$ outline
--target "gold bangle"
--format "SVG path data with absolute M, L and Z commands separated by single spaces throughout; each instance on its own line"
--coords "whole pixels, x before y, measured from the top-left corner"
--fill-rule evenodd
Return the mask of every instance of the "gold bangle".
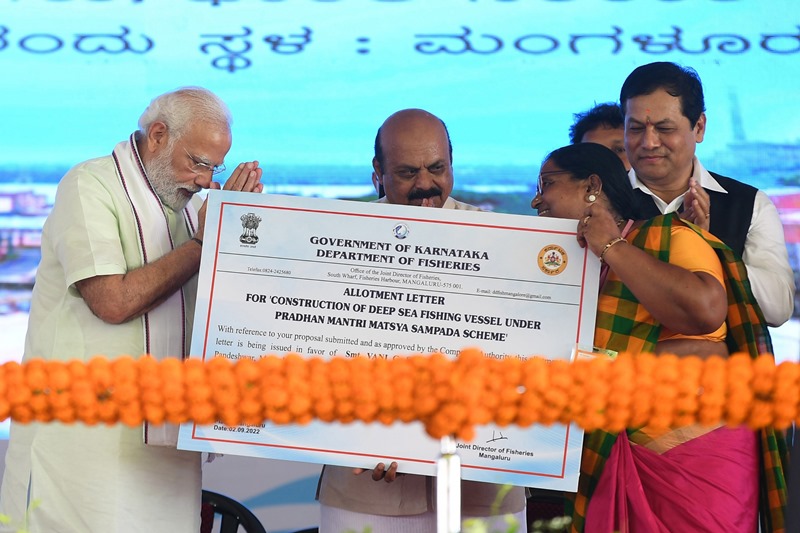
M 613 239 L 605 245 L 599 256 L 600 263 L 604 262 L 604 257 L 610 248 L 617 244 L 621 242 L 628 242 L 624 238 L 620 237 L 616 237 L 618 238 Z

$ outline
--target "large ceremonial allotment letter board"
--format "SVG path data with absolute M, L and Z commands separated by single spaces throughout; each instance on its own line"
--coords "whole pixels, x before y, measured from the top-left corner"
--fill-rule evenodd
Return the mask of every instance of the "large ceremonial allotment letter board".
M 569 359 L 575 348 L 592 349 L 600 262 L 576 241 L 577 222 L 536 217 L 273 195 L 210 191 L 191 353 L 205 361 L 218 355 L 233 360 L 294 352 L 310 357 L 389 357 L 438 352 L 454 358 L 463 347 L 480 347 L 490 358 L 542 356 L 552 359 Z M 208 426 L 182 425 L 179 444 L 182 449 L 371 468 L 380 461 L 398 461 L 401 471 L 433 476 L 440 443 L 426 435 L 421 424 L 328 424 L 315 421 L 308 425 L 269 425 L 229 427 L 219 422 Z M 583 432 L 575 426 L 500 427 L 479 425 L 473 442 L 458 442 L 464 478 L 571 491 L 576 490 Z

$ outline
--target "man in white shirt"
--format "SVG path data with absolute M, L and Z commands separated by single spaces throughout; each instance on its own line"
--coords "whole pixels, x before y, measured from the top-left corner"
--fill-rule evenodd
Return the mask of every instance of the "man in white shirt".
M 782 225 L 776 208 L 765 193 L 741 182 L 707 171 L 695 156 L 696 144 L 703 141 L 706 124 L 705 106 L 701 81 L 693 69 L 666 62 L 657 62 L 638 67 L 628 77 L 621 88 L 620 103 L 624 118 L 626 152 L 632 167 L 630 173 L 631 183 L 641 200 L 641 207 L 646 215 L 650 216 L 682 210 L 681 217 L 711 232 L 741 256 L 746 266 L 752 289 L 769 325 L 778 327 L 792 316 L 795 289 L 794 278 L 788 259 Z
M 321 504 L 321 533 L 370 530 L 378 532 L 405 533 L 435 533 L 437 524 L 434 506 L 435 486 L 432 477 L 397 473 L 397 461 L 387 465 L 380 463 L 371 471 L 354 470 L 347 467 L 325 466 L 319 483 L 318 498 Z M 480 210 L 474 206 L 453 199 L 450 195 L 453 187 L 452 148 L 446 126 L 441 119 L 421 109 L 406 109 L 393 114 L 383 124 L 376 135 L 373 184 L 386 193 L 377 202 L 383 203 L 463 210 Z M 493 516 L 493 527 L 506 526 L 504 515 L 514 515 L 519 522 L 518 532 L 525 533 L 525 490 L 516 486 L 492 509 L 503 486 L 473 481 L 462 481 L 462 518 Z

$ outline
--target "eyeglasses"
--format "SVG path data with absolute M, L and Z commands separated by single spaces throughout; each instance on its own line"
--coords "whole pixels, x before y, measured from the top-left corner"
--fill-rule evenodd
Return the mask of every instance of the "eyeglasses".
M 184 148 L 186 154 L 190 160 L 192 164 L 190 167 L 191 170 L 196 173 L 211 172 L 212 176 L 218 174 L 227 169 L 224 163 L 219 165 L 212 165 L 208 163 L 204 162 L 200 160 L 195 156 L 190 153 Z
M 536 186 L 535 194 L 538 195 L 542 193 L 543 187 L 542 178 L 546 176 L 560 174 L 571 174 L 571 172 L 566 170 L 555 170 L 551 171 L 542 172 L 539 174 Z

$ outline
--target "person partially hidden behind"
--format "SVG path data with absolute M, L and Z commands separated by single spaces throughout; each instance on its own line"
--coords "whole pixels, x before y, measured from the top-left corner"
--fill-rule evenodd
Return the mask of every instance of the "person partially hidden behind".
M 344 531 L 363 531 L 367 528 L 376 533 L 436 533 L 435 480 L 430 477 L 398 473 L 398 462 L 392 462 L 388 468 L 381 462 L 371 471 L 326 465 L 321 475 L 317 495 L 321 505 L 320 533 L 340 533 Z M 463 210 L 480 210 L 450 197 L 453 186 L 452 148 L 446 127 L 441 119 L 421 109 L 406 109 L 391 115 L 379 129 L 375 141 L 374 180 L 385 189 L 385 195 L 377 202 Z M 498 485 L 462 480 L 462 518 L 490 516 L 492 507 L 502 487 Z M 499 516 L 491 517 L 489 530 L 507 530 L 506 515 L 513 514 L 519 523 L 518 533 L 526 533 L 525 506 L 525 490 L 516 486 L 502 499 Z
M 621 160 L 628 171 L 631 167 L 625 150 L 624 137 L 624 125 L 623 116 L 619 105 L 615 103 L 604 103 L 596 105 L 587 111 L 573 115 L 574 121 L 569 130 L 569 137 L 572 144 L 584 142 L 591 142 L 603 145 L 612 150 Z
M 140 117 L 138 131 L 116 146 L 110 155 L 77 164 L 60 180 L 53 209 L 43 226 L 40 263 L 33 292 L 23 362 L 39 357 L 47 361 L 88 360 L 98 355 L 113 359 L 125 355 L 137 357 L 147 353 L 159 358 L 187 356 L 196 292 L 196 282 L 204 236 L 205 206 L 196 195 L 201 189 L 220 188 L 211 177 L 224 168 L 223 161 L 231 145 L 230 114 L 222 100 L 203 88 L 182 88 L 155 98 Z M 123 533 L 132 532 L 197 533 L 200 528 L 201 488 L 201 454 L 176 449 L 177 427 L 66 424 L 12 424 L 0 499 L 0 512 L 17 521 L 27 517 L 27 531 L 34 533 Z M 223 188 L 237 191 L 262 192 L 261 170 L 255 160 L 237 166 Z M 39 505 L 27 514 L 32 501 Z
M 594 343 L 597 351 L 610 356 L 648 352 L 664 354 L 728 357 L 729 353 L 746 352 L 752 357 L 772 352 L 767 326 L 750 288 L 745 267 L 736 255 L 716 237 L 672 213 L 643 221 L 623 166 L 615 154 L 599 144 L 583 143 L 559 148 L 546 157 L 540 172 L 538 192 L 531 205 L 543 216 L 577 219 L 576 238 L 603 262 Z M 573 531 L 657 533 L 707 531 L 733 533 L 757 532 L 760 515 L 762 532 L 782 531 L 786 496 L 781 449 L 785 449 L 782 435 L 769 428 L 756 433 L 745 426 L 730 428 L 723 424 L 707 426 L 696 424 L 663 430 L 649 426 L 628 429 L 617 434 L 596 431 L 586 435 L 578 493 L 574 502 Z

